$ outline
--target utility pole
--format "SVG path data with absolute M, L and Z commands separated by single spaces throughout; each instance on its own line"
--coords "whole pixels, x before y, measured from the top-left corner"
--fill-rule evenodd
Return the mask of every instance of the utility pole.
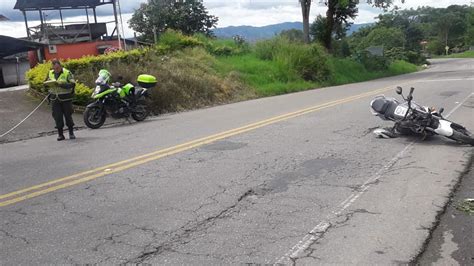
M 119 26 L 117 15 L 117 13 L 116 0 L 112 0 L 113 5 L 114 15 L 116 26 L 117 33 L 119 45 L 119 48 L 121 51 L 122 47 L 121 39 L 120 35 Z
M 120 21 L 121 28 L 122 38 L 124 41 L 124 49 L 127 50 L 127 46 L 126 41 L 124 36 L 124 32 L 122 16 L 121 11 L 120 0 L 117 0 L 118 9 L 119 13 Z

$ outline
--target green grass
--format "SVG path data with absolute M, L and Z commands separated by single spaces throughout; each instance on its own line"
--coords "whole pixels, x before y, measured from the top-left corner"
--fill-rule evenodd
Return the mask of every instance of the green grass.
M 414 72 L 418 70 L 417 66 L 407 62 L 399 60 L 397 60 L 391 63 L 386 71 L 372 72 L 365 69 L 363 65 L 349 59 L 343 59 L 331 58 L 332 76 L 329 83 L 325 85 L 339 85 L 357 82 L 361 82 L 375 79 L 384 77 L 404 74 Z
M 217 62 L 215 66 L 216 71 L 221 75 L 225 75 L 231 72 L 237 72 L 242 81 L 251 87 L 255 89 L 257 94 L 261 96 L 269 96 L 304 90 L 318 87 L 318 84 L 306 81 L 301 78 L 295 73 L 283 65 L 273 61 L 261 60 L 254 53 L 250 53 L 245 55 L 239 56 L 217 57 Z
M 387 74 L 391 76 L 395 75 L 399 75 L 404 74 L 415 72 L 419 69 L 418 68 L 416 65 L 406 62 L 406 61 L 397 60 L 393 62 L 390 65 L 388 69 L 388 73 Z
M 467 51 L 462 53 L 452 54 L 447 56 L 441 57 L 444 58 L 474 58 L 474 51 Z
M 341 59 L 333 58 L 330 60 L 332 71 L 332 76 L 328 85 L 339 85 L 356 82 L 360 82 L 380 77 L 380 74 L 375 72 L 370 72 L 365 69 L 363 65 L 349 59 Z
M 371 72 L 365 69 L 361 64 L 349 59 L 341 59 L 330 57 L 329 62 L 331 70 L 331 75 L 326 82 L 322 83 L 306 81 L 300 77 L 297 73 L 277 61 L 259 59 L 255 53 L 250 53 L 243 55 L 237 56 L 217 57 L 216 63 L 214 67 L 220 76 L 224 76 L 232 72 L 237 73 L 241 80 L 256 91 L 257 95 L 265 97 L 317 88 L 324 86 L 340 85 L 371 80 L 384 77 L 409 73 L 417 71 L 417 66 L 403 61 L 396 61 L 392 62 L 387 71 Z
M 460 202 L 456 205 L 456 209 L 458 209 L 458 210 L 466 213 L 470 215 L 474 215 L 474 200 L 473 200 L 466 199 L 461 202 Z
M 264 60 L 259 59 L 255 53 L 252 53 L 240 56 L 217 57 L 217 62 L 214 67 L 221 76 L 224 76 L 231 72 L 237 73 L 241 80 L 250 87 L 256 90 L 257 95 L 262 96 L 270 96 L 300 91 L 317 88 L 324 86 L 340 85 L 371 80 L 378 78 L 409 73 L 417 71 L 417 66 L 403 61 L 395 61 L 391 63 L 387 71 L 375 72 L 371 72 L 365 69 L 361 64 L 349 59 L 341 59 L 330 57 L 329 62 L 331 70 L 331 76 L 323 84 L 315 82 L 305 81 L 296 73 L 284 65 L 280 64 L 276 61 Z

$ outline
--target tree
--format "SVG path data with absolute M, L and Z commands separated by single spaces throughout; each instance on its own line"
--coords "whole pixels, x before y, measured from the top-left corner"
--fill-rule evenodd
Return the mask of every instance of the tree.
M 474 8 L 471 8 L 471 9 L 468 15 L 467 26 L 467 28 L 465 36 L 465 43 L 469 46 L 474 46 Z
M 332 33 L 328 31 L 327 22 L 327 18 L 320 15 L 318 15 L 314 22 L 311 24 L 310 31 L 310 35 L 312 39 L 323 44 L 325 39 L 328 35 L 332 35 L 332 38 L 335 38 L 337 40 L 343 39 L 346 35 L 346 33 L 350 25 L 349 23 L 343 23 L 335 25 L 334 24 L 334 29 Z
M 149 41 L 153 40 L 156 34 L 160 34 L 168 29 L 172 29 L 180 31 L 186 34 L 203 33 L 207 35 L 212 35 L 211 29 L 216 25 L 218 18 L 208 14 L 202 0 L 150 0 L 146 3 L 143 3 L 134 13 L 129 21 L 131 28 L 135 31 L 140 33 L 145 39 Z
M 467 21 L 466 14 L 456 6 L 449 6 L 444 13 L 437 17 L 435 24 L 439 38 L 439 40 L 447 46 L 452 47 L 462 44 L 464 40 L 464 35 L 467 29 L 466 21 Z
M 360 2 L 357 0 L 327 0 L 326 4 L 328 8 L 326 14 L 326 29 L 324 32 L 323 40 L 323 44 L 328 50 L 332 50 L 332 37 L 334 32 L 339 28 L 340 35 L 343 28 L 346 29 L 347 25 L 351 25 L 348 21 L 349 18 L 353 19 L 356 17 L 358 10 L 356 5 Z
M 356 8 L 360 1 L 358 0 L 326 0 L 322 2 L 324 2 L 328 8 L 326 15 L 327 21 L 326 25 L 327 29 L 324 44 L 329 51 L 331 47 L 332 33 L 334 31 L 334 27 L 337 23 L 341 23 L 349 18 L 355 17 L 357 10 Z M 299 0 L 302 8 L 303 18 L 303 26 L 305 37 L 305 41 L 309 43 L 309 16 L 311 4 L 311 0 Z M 393 4 L 394 0 L 366 0 L 367 3 L 377 7 L 386 9 Z M 406 0 L 400 0 L 402 3 Z
M 301 4 L 303 20 L 303 27 L 304 39 L 305 43 L 310 43 L 309 30 L 310 27 L 309 18 L 311 3 L 312 0 L 299 0 L 300 4 Z
M 362 41 L 359 45 L 358 50 L 363 50 L 371 46 L 383 46 L 385 50 L 390 50 L 394 48 L 403 48 L 405 44 L 405 37 L 403 31 L 397 28 L 393 28 L 377 27 L 370 32 Z
M 285 30 L 281 31 L 280 36 L 285 38 L 291 41 L 292 42 L 297 42 L 301 43 L 305 41 L 304 39 L 304 35 L 303 31 L 296 29 L 288 29 L 290 30 Z
M 415 10 L 413 9 L 400 11 L 396 9 L 388 13 L 384 14 L 378 16 L 378 20 L 377 27 L 393 28 L 397 28 L 403 31 L 406 39 L 406 43 L 405 48 L 412 51 L 420 51 L 422 47 L 421 46 L 421 41 L 425 40 L 427 33 L 427 28 L 423 21 L 426 15 L 425 13 L 427 9 L 424 8 Z
M 324 37 L 328 34 L 326 33 L 327 27 L 327 18 L 320 15 L 318 15 L 315 20 L 311 25 L 310 32 L 310 34 L 314 40 L 322 44 L 324 41 Z

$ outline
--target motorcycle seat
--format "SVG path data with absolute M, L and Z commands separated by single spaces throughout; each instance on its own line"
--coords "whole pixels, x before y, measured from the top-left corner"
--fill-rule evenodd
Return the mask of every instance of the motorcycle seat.
M 372 106 L 373 110 L 380 114 L 384 115 L 386 117 L 390 117 L 394 115 L 395 110 L 399 104 L 398 102 L 392 101 L 384 98 L 380 98 L 373 101 Z

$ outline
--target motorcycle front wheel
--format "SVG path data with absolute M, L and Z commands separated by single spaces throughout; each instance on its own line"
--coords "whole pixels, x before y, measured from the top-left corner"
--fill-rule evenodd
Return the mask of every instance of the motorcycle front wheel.
M 466 130 L 453 129 L 453 135 L 449 137 L 451 139 L 464 144 L 470 144 L 468 145 L 474 146 L 474 138 L 472 134 Z
M 92 129 L 97 129 L 101 127 L 104 123 L 106 119 L 106 113 L 102 111 L 102 110 L 99 106 L 96 106 L 92 107 L 87 107 L 83 115 L 86 126 Z
M 149 112 L 147 108 L 146 102 L 142 101 L 140 101 L 134 109 L 134 110 L 131 115 L 134 120 L 138 121 L 142 121 L 146 119 L 149 113 Z

